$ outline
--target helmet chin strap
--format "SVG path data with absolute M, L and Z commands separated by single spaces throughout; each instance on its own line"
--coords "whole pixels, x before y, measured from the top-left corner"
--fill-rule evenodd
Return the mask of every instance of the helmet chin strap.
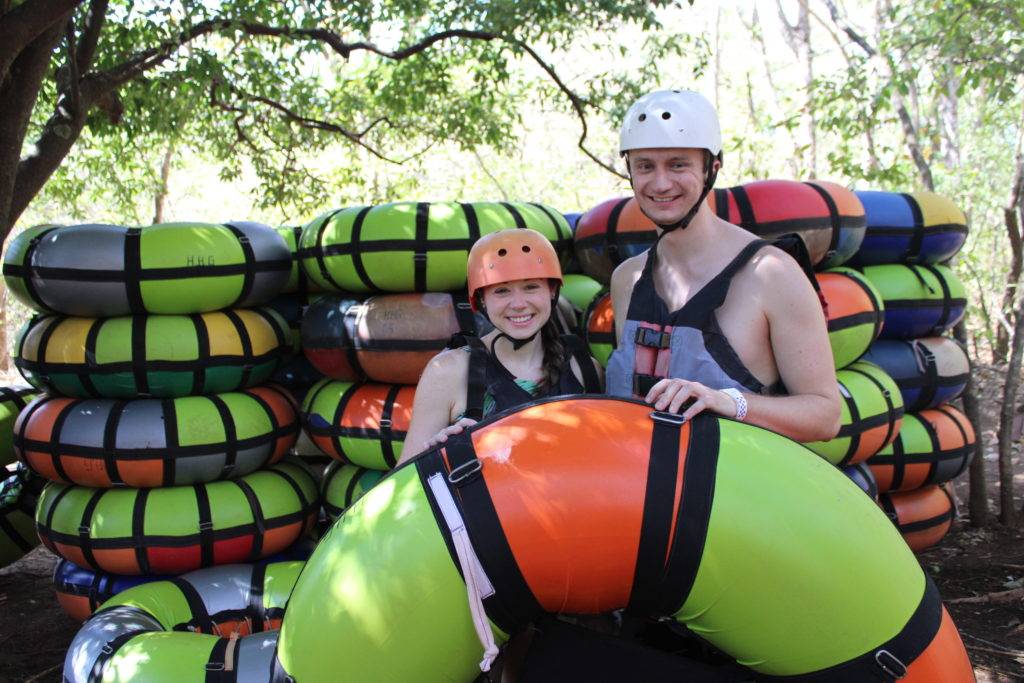
M 516 339 L 503 332 L 501 332 L 496 336 L 491 345 L 491 351 L 493 356 L 493 348 L 497 341 L 502 337 L 509 340 L 512 345 L 514 350 L 517 351 L 534 340 L 541 330 L 538 330 L 528 337 L 523 339 Z

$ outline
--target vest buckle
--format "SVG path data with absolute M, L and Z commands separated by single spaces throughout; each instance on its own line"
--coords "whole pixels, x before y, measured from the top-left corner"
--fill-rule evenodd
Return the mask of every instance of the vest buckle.
M 882 649 L 875 653 L 874 659 L 877 665 L 889 676 L 896 680 L 902 679 L 907 673 L 907 668 L 905 664 L 888 650 Z
M 647 327 L 638 327 L 634 339 L 634 343 L 647 347 L 651 347 L 659 349 L 666 349 L 670 347 L 671 341 L 671 334 L 663 331 L 657 330 Z

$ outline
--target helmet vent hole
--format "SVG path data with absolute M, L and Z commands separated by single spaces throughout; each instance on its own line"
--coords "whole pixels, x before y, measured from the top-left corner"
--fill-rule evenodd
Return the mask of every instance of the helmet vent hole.
M 647 117 L 646 113 L 641 113 L 638 118 L 639 121 L 641 122 L 645 121 Z
M 507 255 L 507 250 L 504 248 L 502 248 L 497 251 L 499 257 L 503 257 Z
M 531 250 L 531 248 L 527 245 L 523 245 L 522 247 L 522 251 L 525 253 L 529 253 Z
M 662 119 L 667 120 L 671 118 L 671 113 L 667 111 L 666 111 L 661 114 Z

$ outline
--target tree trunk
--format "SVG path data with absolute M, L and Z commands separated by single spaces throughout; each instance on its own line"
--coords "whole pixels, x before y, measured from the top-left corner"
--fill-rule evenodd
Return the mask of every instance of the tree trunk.
M 169 143 L 162 160 L 160 178 L 160 183 L 154 200 L 155 208 L 154 218 L 152 222 L 154 225 L 164 222 L 164 212 L 166 199 L 168 194 L 169 178 L 174 149 L 173 143 Z
M 968 505 L 971 527 L 982 528 L 988 525 L 989 517 L 988 491 L 985 470 L 983 432 L 974 378 L 972 373 L 969 377 L 961 398 L 964 414 L 973 427 L 976 435 L 976 439 L 969 468 L 969 488 Z M 962 321 L 954 329 L 954 337 L 966 346 L 967 342 L 966 323 Z
M 1000 490 L 1000 521 L 1009 528 L 1015 528 L 1017 523 L 1017 511 L 1015 506 L 1012 456 L 1013 452 L 1012 424 L 1016 411 L 1016 398 L 1022 361 L 1024 354 L 1024 301 L 1015 312 L 1013 337 L 1011 341 L 1011 351 L 1003 390 L 998 429 L 998 459 Z
M 1004 209 L 1004 220 L 1011 249 L 1011 261 L 1010 270 L 1007 276 L 1000 313 L 1006 317 L 1015 307 L 1018 283 L 1024 264 L 1024 243 L 1021 232 L 1022 226 L 1016 215 L 1022 205 L 1024 197 L 1024 118 L 1020 123 L 1015 161 L 1015 171 L 1008 204 Z M 1008 347 L 1009 335 L 1005 326 L 1000 324 L 996 329 L 996 342 L 993 351 L 993 361 L 998 362 L 1006 358 Z
M 17 171 L 24 141 L 32 111 L 36 104 L 52 53 L 62 34 L 62 24 L 58 22 L 28 45 L 14 61 L 4 81 L 0 82 L 0 237 L 5 239 L 17 218 L 12 209 L 16 192 Z

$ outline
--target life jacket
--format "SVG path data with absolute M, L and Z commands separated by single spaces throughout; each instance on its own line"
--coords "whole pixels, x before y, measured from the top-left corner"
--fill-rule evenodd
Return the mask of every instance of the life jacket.
M 541 394 L 532 394 L 517 382 L 515 377 L 487 348 L 479 337 L 461 332 L 451 338 L 449 348 L 468 347 L 470 355 L 466 407 L 463 416 L 479 421 L 485 416 L 485 398 L 490 397 L 493 401 L 493 406 L 488 406 L 487 414 L 498 412 L 518 406 L 544 396 L 589 393 L 602 393 L 600 380 L 586 346 L 580 338 L 571 334 L 560 335 L 565 351 L 557 385 L 544 387 Z M 572 370 L 570 361 L 574 357 L 581 370 L 583 384 L 578 380 Z
M 633 289 L 622 338 L 609 359 L 606 378 L 609 395 L 643 398 L 658 381 L 664 378 L 683 378 L 717 389 L 732 388 L 758 394 L 786 393 L 781 381 L 770 387 L 763 385 L 742 362 L 720 328 L 716 315 L 717 310 L 723 305 L 734 277 L 760 250 L 769 245 L 778 247 L 793 256 L 812 284 L 826 313 L 827 309 L 803 243 L 797 235 L 786 235 L 774 241 L 756 240 L 747 244 L 731 262 L 678 310 L 671 313 L 655 289 L 653 275 L 657 259 L 657 245 L 650 250 L 642 272 Z

